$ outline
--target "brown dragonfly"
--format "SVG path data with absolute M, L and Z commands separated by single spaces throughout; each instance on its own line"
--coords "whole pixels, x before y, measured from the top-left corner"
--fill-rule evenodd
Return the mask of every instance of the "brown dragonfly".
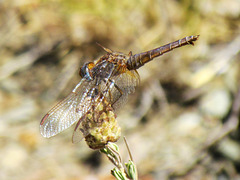
M 134 92 L 139 83 L 139 76 L 137 70 L 139 68 L 154 58 L 162 55 L 176 48 L 190 44 L 190 45 L 194 45 L 194 41 L 198 39 L 199 35 L 195 36 L 189 36 L 149 51 L 133 55 L 131 51 L 128 55 L 113 51 L 100 45 L 107 53 L 98 60 L 84 64 L 80 69 L 79 73 L 82 79 L 68 96 L 52 108 L 42 119 L 40 125 L 40 131 L 42 135 L 47 138 L 54 136 L 59 133 L 68 128 L 76 122 L 77 122 L 72 139 L 75 144 L 84 138 L 90 147 L 94 149 L 102 148 L 108 142 L 114 142 L 119 139 L 121 130 L 116 121 L 116 111 L 123 106 L 128 98 L 128 95 Z

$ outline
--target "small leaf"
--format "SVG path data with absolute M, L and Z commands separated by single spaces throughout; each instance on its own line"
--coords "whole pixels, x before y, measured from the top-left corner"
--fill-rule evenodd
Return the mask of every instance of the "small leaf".
M 111 174 L 118 180 L 128 180 L 128 179 L 125 174 L 125 173 L 121 171 L 116 168 L 115 167 L 112 171 L 111 169 Z

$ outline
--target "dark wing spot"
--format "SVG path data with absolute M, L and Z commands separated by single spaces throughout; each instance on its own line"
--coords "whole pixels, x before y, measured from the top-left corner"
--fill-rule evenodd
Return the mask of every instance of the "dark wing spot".
M 49 114 L 46 114 L 42 119 L 40 123 L 40 125 L 44 125 L 43 124 L 47 118 L 48 118 Z

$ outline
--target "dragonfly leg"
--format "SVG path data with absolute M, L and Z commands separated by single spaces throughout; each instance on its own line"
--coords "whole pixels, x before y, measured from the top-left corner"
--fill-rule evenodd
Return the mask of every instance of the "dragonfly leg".
M 124 92 L 120 89 L 122 88 L 117 87 L 119 86 L 111 80 L 109 80 L 112 84 L 113 82 L 114 87 L 118 90 L 120 94 L 118 98 L 112 103 L 112 106 L 122 97 L 123 93 Z M 111 94 L 111 93 L 109 90 L 109 95 L 112 95 Z M 110 96 L 110 97 L 111 97 L 112 96 Z

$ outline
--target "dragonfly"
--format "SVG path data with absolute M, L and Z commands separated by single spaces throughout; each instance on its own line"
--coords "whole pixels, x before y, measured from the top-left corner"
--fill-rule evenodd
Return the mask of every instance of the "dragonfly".
M 85 63 L 80 69 L 79 74 L 82 79 L 67 97 L 54 106 L 42 119 L 40 123 L 40 132 L 43 137 L 49 138 L 56 135 L 76 123 L 72 138 L 73 143 L 78 143 L 84 138 L 91 149 L 98 149 L 104 147 L 109 142 L 114 142 L 118 140 L 121 134 L 121 130 L 116 120 L 116 113 L 126 102 L 129 95 L 133 93 L 139 84 L 140 78 L 137 69 L 159 56 L 179 47 L 187 45 L 194 45 L 194 41 L 198 39 L 200 35 L 194 35 L 192 36 L 188 36 L 160 47 L 148 51 L 133 55 L 131 51 L 127 54 L 113 51 L 100 45 L 106 53 L 105 55 L 94 61 Z

